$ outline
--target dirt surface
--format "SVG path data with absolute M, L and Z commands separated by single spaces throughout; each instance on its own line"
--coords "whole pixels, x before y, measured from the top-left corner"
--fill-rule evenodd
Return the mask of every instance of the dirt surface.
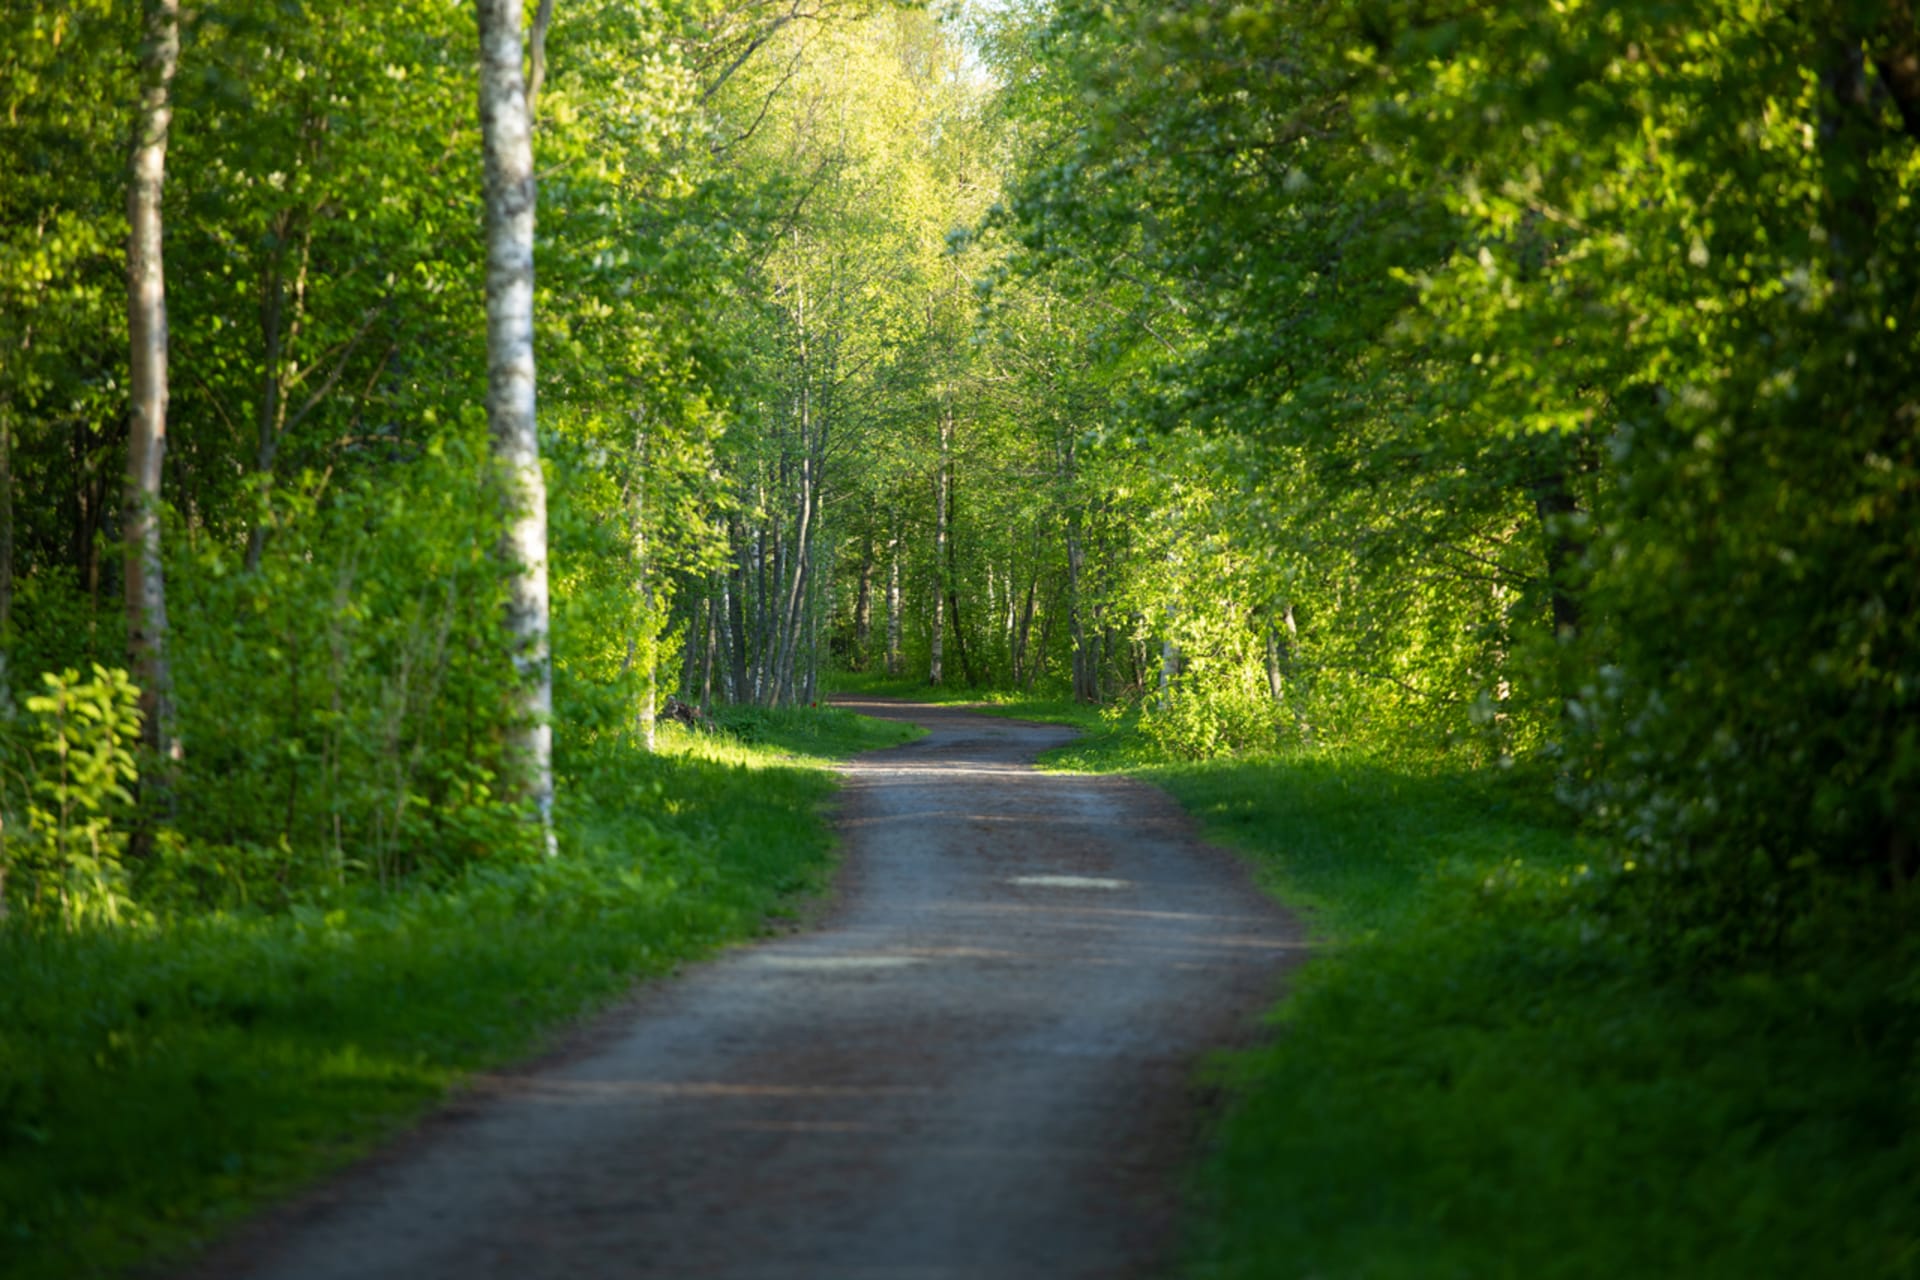
M 1129 780 L 1040 774 L 1027 763 L 1072 732 L 941 708 L 848 698 L 850 710 L 927 725 L 929 737 L 852 762 L 839 816 L 845 859 L 839 897 L 812 931 L 729 952 L 647 992 L 585 1050 L 486 1080 L 418 1134 L 251 1228 L 192 1274 L 284 1280 L 657 1277 L 679 1280 L 1059 1280 L 1157 1275 L 1166 1269 L 1179 1186 L 1197 1135 L 1193 1066 L 1206 1050 L 1246 1040 L 1305 944 L 1299 927 L 1254 889 L 1232 857 L 1199 843 L 1187 818 L 1160 792 Z

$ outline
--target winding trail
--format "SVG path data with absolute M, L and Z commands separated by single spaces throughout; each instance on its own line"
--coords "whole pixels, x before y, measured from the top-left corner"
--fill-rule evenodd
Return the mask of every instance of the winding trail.
M 1305 944 L 1299 927 L 1254 888 L 1233 858 L 1199 842 L 1179 808 L 1155 789 L 1125 779 L 1040 774 L 1028 762 L 1072 731 L 914 704 L 843 698 L 849 710 L 927 725 L 929 737 L 851 762 L 838 820 L 845 840 L 840 896 L 813 931 L 732 951 L 651 988 L 577 1053 L 484 1081 L 416 1135 L 252 1227 L 192 1274 L 284 1280 L 657 1277 L 674 1280 L 1058 1280 L 1155 1275 L 1166 1268 L 1180 1175 L 1193 1152 L 1199 1109 L 1191 1071 L 1207 1049 L 1244 1041 Z

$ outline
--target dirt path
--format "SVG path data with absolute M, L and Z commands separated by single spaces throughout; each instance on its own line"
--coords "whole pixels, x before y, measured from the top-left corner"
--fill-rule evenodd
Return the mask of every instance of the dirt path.
M 815 931 L 728 953 L 654 989 L 587 1051 L 490 1081 L 416 1136 L 258 1226 L 195 1274 L 302 1280 L 655 1277 L 683 1280 L 1060 1280 L 1153 1275 L 1165 1264 L 1179 1175 L 1191 1152 L 1196 1108 L 1191 1069 L 1202 1051 L 1244 1038 L 1302 945 L 1298 928 L 1250 887 L 1232 859 L 1197 842 L 1181 812 L 1156 790 L 1129 781 L 1039 774 L 1025 764 L 1070 732 L 941 708 L 855 700 L 853 710 L 926 724 L 929 737 L 852 763 L 839 820 L 846 840 L 842 896 Z

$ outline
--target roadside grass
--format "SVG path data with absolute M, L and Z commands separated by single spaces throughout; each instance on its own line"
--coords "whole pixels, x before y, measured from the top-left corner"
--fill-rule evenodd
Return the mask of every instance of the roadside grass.
M 1028 693 L 954 684 L 934 686 L 917 677 L 891 677 L 876 673 L 833 672 L 825 680 L 829 693 L 898 698 L 937 705 L 962 706 L 1005 717 L 1071 725 L 1091 734 L 1101 734 L 1109 730 L 1102 711 L 1059 693 Z
M 568 761 L 558 859 L 473 867 L 438 884 L 343 894 L 277 914 L 220 912 L 74 936 L 0 931 L 0 1274 L 23 1280 L 113 1274 L 138 1262 L 177 1256 L 263 1202 L 353 1158 L 421 1113 L 469 1073 L 525 1056 L 585 1011 L 726 942 L 753 935 L 825 882 L 833 859 L 823 810 L 835 786 L 824 766 L 835 758 L 914 737 L 912 728 L 830 711 L 755 712 L 741 734 L 696 735 L 665 726 L 658 756 L 610 748 Z
M 1605 881 L 1588 868 L 1599 859 L 1540 799 L 1545 781 L 1478 771 L 1324 758 L 1147 769 L 1222 838 L 1250 851 L 1283 898 L 1306 905 L 1335 946 L 1301 974 L 1270 1046 L 1230 1056 L 1215 1068 L 1231 1099 L 1199 1181 L 1190 1274 L 1201 1280 L 1273 1280 L 1280 1277 L 1863 1277 L 1920 1275 L 1920 1132 L 1915 1070 L 1920 1021 L 1911 961 L 1871 968 L 1838 951 L 1791 972 L 1692 975 L 1661 972 L 1606 909 Z
M 1550 797 L 1551 778 L 1538 771 L 1481 769 L 1415 754 L 1392 760 L 1318 752 L 1273 759 L 1167 763 L 1119 721 L 1043 701 L 1000 698 L 983 711 L 1081 725 L 1089 733 L 1043 758 L 1052 768 L 1134 774 L 1168 789 L 1219 841 L 1243 849 L 1273 892 L 1306 915 L 1325 948 L 1297 974 L 1268 1046 L 1221 1056 L 1207 1071 L 1227 1099 L 1192 1191 L 1193 1222 L 1183 1273 L 1193 1280 L 1615 1280 L 1622 1276 L 1755 1280 L 1920 1277 L 1920 945 L 1876 956 L 1834 931 L 1787 966 L 1758 972 L 1685 973 L 1662 969 L 1608 904 L 1614 876 Z

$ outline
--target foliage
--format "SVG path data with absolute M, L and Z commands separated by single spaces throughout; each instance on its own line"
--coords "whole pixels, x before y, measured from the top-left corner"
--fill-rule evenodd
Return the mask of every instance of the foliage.
M 1228 765 L 1156 774 L 1218 834 L 1255 852 L 1264 873 L 1316 908 L 1315 918 L 1342 945 L 1313 962 L 1278 1015 L 1278 1039 L 1221 1065 L 1216 1077 L 1233 1097 L 1205 1173 L 1189 1271 L 1196 1277 L 1689 1274 L 1694 1276 L 1911 1275 L 1916 1241 L 1906 1210 L 1920 1173 L 1904 1066 L 1920 1039 L 1920 1019 L 1901 974 L 1914 959 L 1837 946 L 1800 974 L 1672 975 L 1651 964 L 1592 902 L 1593 857 L 1526 796 L 1538 781 L 1492 785 L 1452 773 L 1324 760 L 1277 766 Z
M 1740 960 L 1780 949 L 1826 875 L 1895 890 L 1911 877 L 1913 757 L 1906 731 L 1917 657 L 1911 582 L 1884 571 L 1913 547 L 1912 284 L 1920 267 L 1901 217 L 1920 172 L 1901 81 L 1886 72 L 1913 42 L 1912 27 L 1845 5 L 1810 11 L 1624 4 L 1530 19 L 1463 5 L 1447 27 L 1413 19 L 1382 29 L 1376 86 L 1363 98 L 1378 136 L 1403 148 L 1402 183 L 1420 183 L 1454 206 L 1463 239 L 1422 283 L 1424 339 L 1439 356 L 1486 353 L 1472 380 L 1454 362 L 1443 378 L 1481 416 L 1551 438 L 1586 436 L 1605 450 L 1579 465 L 1606 478 L 1593 504 L 1566 513 L 1566 536 L 1586 540 L 1591 622 L 1571 647 L 1573 797 L 1660 881 L 1649 917 L 1690 962 Z M 1440 72 L 1435 53 L 1478 72 Z
M 1189 668 L 1180 679 L 1177 692 L 1170 693 L 1163 705 L 1149 698 L 1143 705 L 1140 729 L 1162 752 L 1177 758 L 1200 759 L 1272 749 L 1279 734 L 1280 711 L 1264 688 L 1250 686 L 1242 673 L 1227 672 L 1227 679 L 1205 679 L 1216 674 L 1207 668 Z
M 477 861 L 436 883 L 380 892 L 359 884 L 314 892 L 285 912 L 246 908 L 153 915 L 118 929 L 51 935 L 0 931 L 0 1138 L 0 1267 L 10 1277 L 66 1276 L 175 1252 L 276 1194 L 350 1158 L 441 1097 L 468 1072 L 524 1055 L 581 1012 L 716 946 L 754 933 L 824 882 L 831 842 L 820 812 L 834 785 L 823 766 L 831 756 L 904 740 L 910 729 L 836 713 L 794 714 L 779 746 L 664 733 L 657 756 L 616 745 L 571 762 L 558 858 Z
M 1623 1 L 1538 14 L 1464 0 L 1435 8 L 1286 0 L 1234 7 L 1067 1 L 947 15 L 835 3 L 791 20 L 686 0 L 646 10 L 595 2 L 555 27 L 541 103 L 541 401 L 553 465 L 559 718 L 588 739 L 648 734 L 665 685 L 694 703 L 815 703 L 823 664 L 939 678 L 1134 702 L 1172 754 L 1424 742 L 1486 760 L 1550 755 L 1569 798 L 1657 881 L 1644 916 L 1676 956 L 1729 961 L 1784 946 L 1826 877 L 1893 890 L 1914 877 L 1912 538 L 1911 239 L 1899 233 L 1917 170 L 1905 28 L 1873 5 L 1795 11 Z M 479 392 L 477 146 L 457 13 L 399 0 L 339 14 L 247 2 L 197 16 L 184 47 L 169 215 L 177 426 L 168 468 L 186 753 L 178 831 L 220 884 L 249 861 L 287 884 L 445 868 L 514 839 L 485 513 L 469 494 Z M 130 102 L 130 6 L 102 0 L 39 16 L 7 37 L 6 145 L 22 172 L 0 198 L 7 671 L 29 678 L 117 651 L 114 484 L 124 406 L 114 248 L 122 236 L 110 104 Z
M 295 902 L 308 890 L 362 874 L 385 884 L 420 870 L 448 871 L 467 861 L 524 852 L 528 831 L 497 785 L 504 768 L 499 730 L 513 677 L 494 636 L 504 588 L 482 512 L 458 495 L 477 490 L 483 465 L 479 449 L 445 438 L 378 489 L 362 481 L 346 492 L 321 492 L 317 476 L 282 485 L 273 542 L 257 569 L 248 573 L 232 550 L 208 541 L 178 575 L 175 659 L 183 738 L 196 780 L 211 773 L 221 784 L 181 787 L 176 827 L 209 857 L 204 875 L 172 880 L 170 893 L 200 888 L 199 899 L 214 906 Z M 255 864 L 250 877 L 227 879 L 222 867 Z
M 478 141 L 468 56 L 472 25 L 459 9 L 398 0 L 344 12 L 248 1 L 187 14 L 171 141 L 167 223 L 173 407 L 166 476 L 170 646 L 183 755 L 167 766 L 160 838 L 126 887 L 156 908 L 287 907 L 360 880 L 388 885 L 527 854 L 529 833 L 518 810 L 497 514 L 485 502 Z M 927 260 L 949 224 L 897 218 L 873 193 L 925 181 L 913 148 L 930 108 L 888 106 L 916 60 L 947 56 L 930 19 L 831 3 L 797 21 L 686 0 L 643 10 L 608 2 L 567 9 L 551 34 L 539 119 L 541 415 L 551 467 L 557 719 L 563 750 L 649 736 L 662 684 L 683 686 L 710 575 L 728 562 L 725 530 L 747 510 L 763 544 L 786 537 L 780 426 L 768 411 L 794 384 L 792 330 L 762 341 L 809 288 L 817 421 L 857 394 L 821 356 L 842 349 L 855 378 L 885 373 L 890 334 L 851 321 L 915 254 Z M 125 640 L 115 543 L 126 402 L 120 165 L 138 5 L 105 0 L 38 14 L 0 40 L 6 83 L 0 150 L 19 159 L 0 206 L 0 700 L 9 681 L 119 656 Z M 776 549 L 762 571 L 750 645 L 791 665 L 817 653 L 816 582 L 774 626 L 793 558 Z M 813 272 L 793 233 L 811 243 L 888 244 L 885 267 L 862 281 Z M 858 135 L 813 123 L 827 103 Z
M 1211 631 L 1190 706 L 1174 681 L 1155 714 L 1172 749 L 1197 756 L 1234 741 L 1246 684 L 1222 666 L 1218 636 L 1246 644 L 1283 612 L 1290 626 L 1270 684 L 1289 706 L 1279 723 L 1308 741 L 1380 746 L 1408 736 L 1490 759 L 1542 753 L 1564 770 L 1564 795 L 1643 872 L 1632 895 L 1649 938 L 1677 964 L 1745 964 L 1789 950 L 1799 922 L 1835 894 L 1902 893 L 1914 877 L 1914 661 L 1913 540 L 1913 243 L 1902 220 L 1920 171 L 1910 14 L 1898 7 L 1616 3 L 1537 10 L 1473 3 L 1407 6 L 1285 0 L 1235 7 L 1062 2 L 1013 12 L 996 54 L 1019 154 L 1002 225 L 1015 244 L 1003 289 L 1105 299 L 1115 319 L 1087 349 L 1121 376 L 1081 422 L 1098 503 L 1120 503 L 1132 532 L 1094 589 L 1142 632 L 1178 647 L 1181 630 Z M 1198 550 L 1220 538 L 1263 568 L 1237 572 Z
M 87 681 L 72 669 L 43 676 L 46 692 L 25 699 L 29 722 L 6 736 L 0 799 L 9 835 L 0 841 L 0 918 L 16 913 L 30 926 L 54 921 L 67 930 L 118 922 L 129 907 L 126 864 L 127 823 L 134 801 L 128 788 L 137 778 L 133 750 L 139 739 L 138 693 L 123 669 L 108 670 L 95 664 Z M 25 815 L 25 832 L 19 831 L 19 815 Z
M 1593 874 L 1562 886 L 1542 850 L 1501 944 L 1469 891 L 1342 885 L 1327 901 L 1433 900 L 1406 924 L 1448 961 L 1423 977 L 1384 940 L 1352 964 L 1437 1010 L 1466 1009 L 1419 983 L 1457 980 L 1525 1054 L 1527 1010 L 1487 986 L 1501 957 L 1604 1010 L 1633 990 L 1674 1024 L 1768 1035 L 1738 976 L 1857 965 L 1859 984 L 1780 996 L 1817 1026 L 1858 1030 L 1846 1001 L 1902 1026 L 1920 842 L 1920 475 L 1913 389 L 1920 248 L 1908 232 L 1920 168 L 1920 43 L 1909 4 L 1619 0 L 1541 7 L 1486 2 L 1035 0 L 934 11 L 845 0 L 804 7 L 586 0 L 560 9 L 538 105 L 540 414 L 550 472 L 557 752 L 583 822 L 634 745 L 711 752 L 840 747 L 857 733 L 815 707 L 826 683 L 1025 707 L 1092 728 L 1075 760 L 1116 752 L 1171 783 L 1250 778 L 1321 813 L 1336 785 L 1403 842 L 1409 869 L 1491 837 L 1375 773 L 1360 758 L 1480 790 L 1476 764 L 1553 787 L 1585 825 Z M 123 688 L 66 677 L 14 714 L 40 673 L 112 668 L 127 643 L 117 557 L 126 414 L 124 158 L 139 10 L 130 0 L 41 5 L 0 35 L 0 708 L 7 721 L 8 946 L 41 920 L 165 932 L 199 910 L 276 930 L 380 887 L 410 904 L 510 880 L 596 901 L 623 873 L 542 864 L 516 796 L 498 521 L 482 494 L 479 156 L 467 19 L 458 6 L 399 0 L 343 8 L 240 0 L 186 16 L 166 206 L 173 408 L 164 496 L 180 760 L 148 763 L 150 805 L 126 825 Z M 1312 995 L 1300 1023 L 1375 1054 L 1397 1014 Z M 655 719 L 668 689 L 724 726 L 694 746 Z M 1607 943 L 1555 961 L 1575 919 Z M 648 822 L 685 801 L 664 786 L 641 795 Z M 1876 1099 L 1881 1058 L 1839 1074 Z M 1328 838 L 1330 852 L 1364 867 L 1371 846 Z M 136 828 L 152 851 L 129 867 L 119 841 Z M 1626 1042 L 1662 1034 L 1621 1014 Z

